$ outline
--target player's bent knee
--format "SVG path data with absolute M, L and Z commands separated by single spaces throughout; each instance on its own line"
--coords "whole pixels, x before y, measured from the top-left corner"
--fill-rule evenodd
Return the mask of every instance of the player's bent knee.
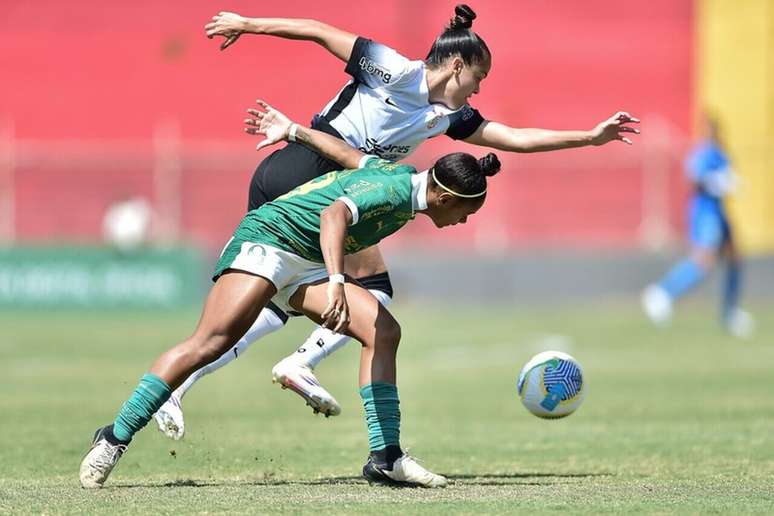
M 188 358 L 193 361 L 199 366 L 204 366 L 220 358 L 231 346 L 231 342 L 222 335 L 213 335 L 202 338 L 193 337 L 183 344 L 183 352 L 188 355 Z
M 402 330 L 399 323 L 393 319 L 390 320 L 378 325 L 376 330 L 375 339 L 377 342 L 377 347 L 379 346 L 391 348 L 396 350 L 400 342 Z

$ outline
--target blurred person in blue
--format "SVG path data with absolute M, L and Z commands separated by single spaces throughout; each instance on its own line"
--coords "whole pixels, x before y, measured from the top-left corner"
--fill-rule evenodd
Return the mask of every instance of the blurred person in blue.
M 742 265 L 723 200 L 738 187 L 738 179 L 731 167 L 729 158 L 721 141 L 717 120 L 705 114 L 702 123 L 702 138 L 689 153 L 685 165 L 687 174 L 693 189 L 688 208 L 689 223 L 687 227 L 690 250 L 688 255 L 672 267 L 662 279 L 646 288 L 642 296 L 642 306 L 649 319 L 658 326 L 667 326 L 672 318 L 675 302 L 704 281 L 720 260 L 725 266 L 720 313 L 722 326 L 732 335 L 742 338 L 749 337 L 754 329 L 754 322 L 750 314 L 738 307 L 742 280 Z

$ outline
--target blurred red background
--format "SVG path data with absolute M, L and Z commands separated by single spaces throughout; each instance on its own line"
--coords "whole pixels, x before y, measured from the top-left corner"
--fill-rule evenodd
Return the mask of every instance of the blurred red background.
M 269 152 L 254 152 L 256 140 L 242 133 L 243 112 L 259 95 L 298 121 L 308 122 L 347 80 L 342 63 L 313 43 L 247 35 L 225 52 L 204 36 L 203 26 L 221 9 L 251 16 L 314 18 L 384 43 L 412 58 L 422 59 L 453 12 L 455 1 L 329 2 L 288 1 L 277 3 L 189 1 L 112 3 L 84 0 L 4 3 L 0 34 L 0 135 L 13 158 L 13 238 L 18 241 L 93 241 L 100 238 L 101 220 L 108 204 L 131 194 L 148 197 L 156 211 L 156 238 L 191 241 L 217 249 L 227 240 L 245 210 L 248 182 L 257 163 Z M 530 246 L 630 247 L 667 242 L 682 221 L 681 199 L 668 193 L 682 190 L 681 156 L 691 127 L 693 60 L 693 13 L 690 1 L 613 2 L 604 0 L 471 1 L 478 15 L 474 28 L 493 50 L 493 70 L 472 103 L 487 118 L 518 127 L 588 129 L 620 109 L 642 118 L 642 134 L 631 148 L 616 142 L 603 147 L 524 155 L 499 153 L 506 168 L 496 179 L 486 207 L 466 226 L 435 233 L 422 221 L 390 241 L 389 246 L 474 246 L 485 251 Z M 443 152 L 470 147 L 441 136 L 428 143 L 408 160 L 421 169 Z

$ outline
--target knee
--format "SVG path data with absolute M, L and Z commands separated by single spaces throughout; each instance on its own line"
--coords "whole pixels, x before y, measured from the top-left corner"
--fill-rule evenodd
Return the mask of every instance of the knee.
M 401 333 L 402 331 L 399 323 L 393 319 L 377 327 L 376 335 L 377 347 L 393 350 L 397 350 L 401 337 Z
M 708 273 L 712 270 L 714 266 L 716 261 L 716 257 L 714 253 L 705 249 L 698 248 L 694 250 L 691 254 L 691 258 L 696 264 L 703 272 Z
M 194 363 L 198 367 L 208 364 L 216 360 L 230 347 L 230 343 L 225 340 L 222 336 L 215 335 L 199 336 L 194 335 L 179 346 L 179 355 Z

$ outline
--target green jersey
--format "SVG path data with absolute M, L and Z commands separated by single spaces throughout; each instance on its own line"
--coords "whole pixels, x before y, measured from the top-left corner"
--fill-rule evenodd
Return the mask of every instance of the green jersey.
M 415 216 L 412 205 L 412 175 L 417 172 L 413 167 L 392 162 L 374 157 L 366 161 L 363 168 L 331 172 L 310 181 L 247 214 L 234 234 L 235 240 L 263 243 L 298 255 L 308 260 L 323 263 L 323 258 L 320 243 L 320 222 L 322 210 L 337 200 L 344 201 L 352 213 L 353 221 L 348 230 L 344 245 L 345 254 L 354 253 L 376 244 L 399 229 Z

